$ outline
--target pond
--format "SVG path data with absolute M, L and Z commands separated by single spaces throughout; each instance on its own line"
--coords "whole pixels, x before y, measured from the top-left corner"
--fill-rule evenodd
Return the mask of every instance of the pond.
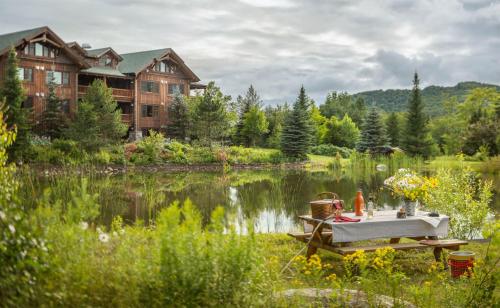
M 225 208 L 227 220 L 232 223 L 241 231 L 251 222 L 257 232 L 287 232 L 300 228 L 297 216 L 309 213 L 310 209 L 308 202 L 315 199 L 318 193 L 328 191 L 336 192 L 345 203 L 346 210 L 352 210 L 356 193 L 361 188 L 366 202 L 370 194 L 374 197 L 377 208 L 396 209 L 401 201 L 393 197 L 387 189 L 383 189 L 383 181 L 392 174 L 392 170 L 377 171 L 357 170 L 318 171 L 302 170 L 278 170 L 242 170 L 227 172 L 178 172 L 128 173 L 110 176 L 100 176 L 96 174 L 90 174 L 88 183 L 90 192 L 99 194 L 98 201 L 101 206 L 99 222 L 108 226 L 116 215 L 122 216 L 125 222 L 130 224 L 140 221 L 149 224 L 154 221 L 160 209 L 176 201 L 183 202 L 189 198 L 200 211 L 205 222 L 209 221 L 210 213 L 219 205 Z M 81 185 L 81 177 L 69 174 L 56 176 L 30 176 L 30 184 L 22 193 L 37 197 L 29 199 L 36 200 L 43 194 L 43 189 L 50 186 L 57 197 L 66 202 L 72 198 L 71 191 Z M 499 182 L 496 176 L 486 174 L 482 176 L 494 180 L 494 187 L 498 188 Z M 495 197 L 492 207 L 498 213 L 498 198 Z M 432 170 L 424 173 L 433 174 Z

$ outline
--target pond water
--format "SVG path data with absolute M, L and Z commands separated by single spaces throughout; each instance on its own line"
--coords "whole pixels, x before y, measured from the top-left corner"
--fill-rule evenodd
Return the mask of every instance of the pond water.
M 139 220 L 147 224 L 154 221 L 160 209 L 176 201 L 184 202 L 188 197 L 202 214 L 205 222 L 209 221 L 210 213 L 219 205 L 224 207 L 227 219 L 242 231 L 251 222 L 257 232 L 286 232 L 300 228 L 297 216 L 310 213 L 309 201 L 315 199 L 318 193 L 328 191 L 336 192 L 345 203 L 346 210 L 352 210 L 356 193 L 360 188 L 367 202 L 369 194 L 374 196 L 377 208 L 396 209 L 400 204 L 400 200 L 393 197 L 387 189 L 383 189 L 383 181 L 392 174 L 393 170 L 378 171 L 374 170 L 338 171 L 277 170 L 239 170 L 226 173 L 218 172 L 177 172 L 129 173 L 111 176 L 92 176 L 89 181 L 89 191 L 98 193 L 101 206 L 100 223 L 109 225 L 115 215 L 120 215 L 129 225 Z M 28 192 L 31 196 L 41 194 L 44 187 L 50 186 L 61 199 L 71 200 L 70 191 L 80 184 L 80 178 L 73 176 L 59 176 L 55 177 L 37 177 L 37 183 L 30 186 L 32 190 Z M 484 174 L 483 177 L 495 180 L 494 187 L 498 189 L 499 181 L 497 176 Z M 496 196 L 492 206 L 495 212 L 499 212 L 498 198 Z

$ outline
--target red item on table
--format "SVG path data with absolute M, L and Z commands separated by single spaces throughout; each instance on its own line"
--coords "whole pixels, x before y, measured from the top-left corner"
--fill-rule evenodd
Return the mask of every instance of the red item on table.
M 355 215 L 358 216 L 363 216 L 363 212 L 362 211 L 364 207 L 364 200 L 361 189 L 357 193 L 355 200 Z

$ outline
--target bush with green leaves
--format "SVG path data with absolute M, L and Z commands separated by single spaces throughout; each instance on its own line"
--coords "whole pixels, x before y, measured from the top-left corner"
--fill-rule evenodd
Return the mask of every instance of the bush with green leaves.
M 257 254 L 255 240 L 251 230 L 249 235 L 243 236 L 237 235 L 233 228 L 226 229 L 224 222 L 224 213 L 222 208 L 216 208 L 212 214 L 211 222 L 207 227 L 203 227 L 200 213 L 194 208 L 190 201 L 186 201 L 181 207 L 176 203 L 161 212 L 158 221 L 158 234 L 161 238 L 160 271 L 162 279 L 163 299 L 165 306 L 191 307 L 204 306 L 245 306 L 251 303 L 246 301 L 252 294 L 255 275 L 262 261 Z
M 164 149 L 165 143 L 165 137 L 161 132 L 157 132 L 153 130 L 149 130 L 149 136 L 147 136 L 137 143 L 138 150 L 144 154 L 146 160 L 151 163 L 157 163 L 161 161 L 160 155 Z
M 424 204 L 427 209 L 437 211 L 450 217 L 450 236 L 462 239 L 471 239 L 479 235 L 489 213 L 489 205 L 492 195 L 492 182 L 482 180 L 468 168 L 463 168 L 458 170 L 440 169 L 435 176 L 438 182 L 437 187 L 429 191 L 427 196 L 424 199 Z
M 44 240 L 39 237 L 38 230 L 34 228 L 25 210 L 17 197 L 19 184 L 14 175 L 16 170 L 15 166 L 7 163 L 7 148 L 15 141 L 16 131 L 8 130 L 3 117 L 2 106 L 0 103 L 0 306 L 32 306 L 36 298 L 38 283 L 42 272 L 45 268 L 45 253 L 47 249 Z
M 332 144 L 323 144 L 311 147 L 310 152 L 311 153 L 317 155 L 331 156 L 333 157 L 337 155 L 338 152 L 342 157 L 343 158 L 348 158 L 354 151 L 351 149 L 344 147 L 339 147 Z

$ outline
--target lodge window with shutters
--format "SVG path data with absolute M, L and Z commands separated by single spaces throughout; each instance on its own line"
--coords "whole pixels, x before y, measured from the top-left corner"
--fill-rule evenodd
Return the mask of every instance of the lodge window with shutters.
M 184 85 L 182 84 L 169 84 L 168 87 L 168 94 L 173 95 L 180 94 L 184 94 Z
M 19 79 L 23 81 L 32 82 L 33 80 L 33 69 L 31 68 L 24 68 L 20 67 L 19 69 L 18 67 L 18 75 Z
M 151 117 L 155 118 L 159 117 L 159 106 L 151 105 L 142 105 L 141 110 L 141 116 L 144 117 Z
M 158 82 L 150 81 L 142 81 L 141 84 L 141 91 L 144 92 L 155 93 L 159 93 L 159 84 Z
M 46 84 L 48 84 L 53 80 L 55 84 L 60 85 L 69 85 L 69 72 L 49 71 L 47 71 L 46 74 Z

